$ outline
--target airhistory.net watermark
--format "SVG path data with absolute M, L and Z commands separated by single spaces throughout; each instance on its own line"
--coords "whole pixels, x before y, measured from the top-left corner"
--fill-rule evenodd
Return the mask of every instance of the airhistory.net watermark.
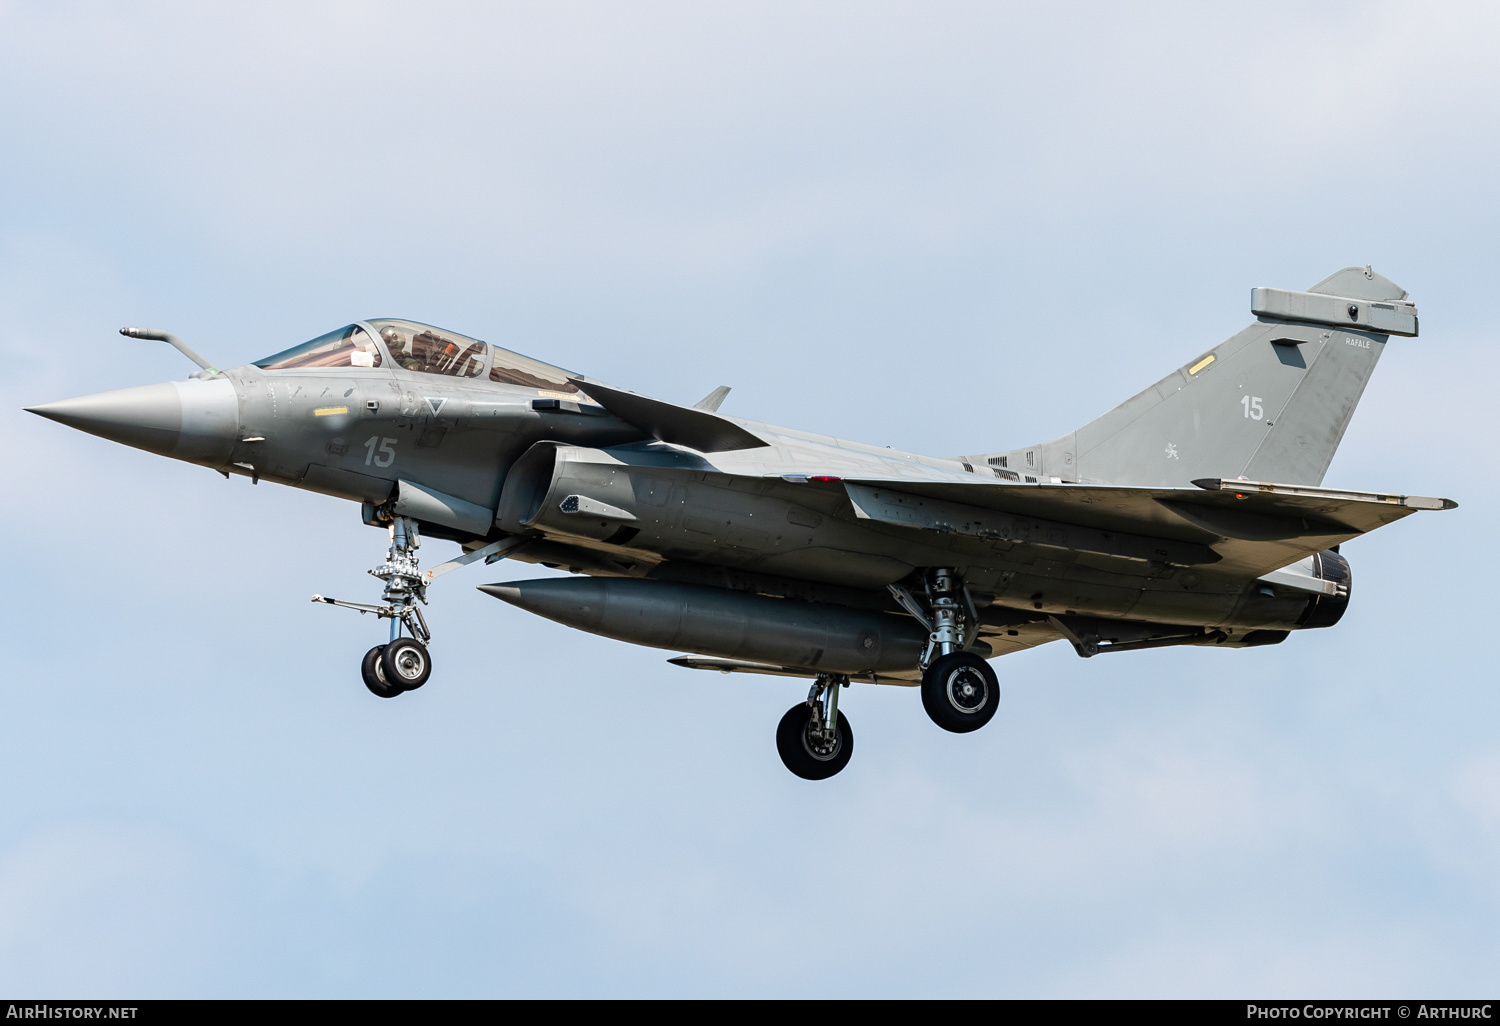
M 5 1015 L 6 1019 L 135 1019 L 139 1006 L 87 1006 L 67 1004 L 29 1003 L 20 1005 L 9 1004 Z

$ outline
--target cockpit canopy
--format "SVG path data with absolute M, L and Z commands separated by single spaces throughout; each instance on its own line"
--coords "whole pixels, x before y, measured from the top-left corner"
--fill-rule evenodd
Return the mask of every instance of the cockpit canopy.
M 361 367 L 372 368 L 382 366 L 382 354 L 365 330 L 356 324 L 351 324 L 256 362 L 253 366 L 270 370 L 319 368 Z
M 569 381 L 570 372 L 444 329 L 416 322 L 396 319 L 374 319 L 346 326 L 256 362 L 254 366 L 268 370 L 323 368 L 376 368 L 388 365 L 386 359 L 405 370 L 466 378 L 476 378 L 488 371 L 489 380 L 500 383 L 575 394 L 579 389 Z

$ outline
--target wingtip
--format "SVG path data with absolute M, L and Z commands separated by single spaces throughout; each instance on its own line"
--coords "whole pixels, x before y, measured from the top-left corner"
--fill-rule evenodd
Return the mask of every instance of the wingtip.
M 1458 507 L 1458 503 L 1452 499 L 1435 497 L 1419 496 L 1402 496 L 1400 500 L 1401 505 L 1418 510 L 1436 511 L 1453 509 Z

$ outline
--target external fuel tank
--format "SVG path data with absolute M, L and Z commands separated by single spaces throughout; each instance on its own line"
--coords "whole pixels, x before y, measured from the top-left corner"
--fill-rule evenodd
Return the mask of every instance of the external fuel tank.
M 589 577 L 521 581 L 481 586 L 482 591 L 528 611 L 584 631 L 644 646 L 842 674 L 885 673 L 915 669 L 928 633 L 910 616 L 769 597 L 714 587 L 624 578 Z

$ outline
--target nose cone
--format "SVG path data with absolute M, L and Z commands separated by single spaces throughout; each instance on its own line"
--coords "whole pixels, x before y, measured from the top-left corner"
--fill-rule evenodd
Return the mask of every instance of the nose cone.
M 31 412 L 85 432 L 166 456 L 213 465 L 225 463 L 237 438 L 237 399 L 233 384 L 223 379 L 193 380 L 134 387 L 54 402 L 26 409 Z
M 530 580 L 479 586 L 479 590 L 522 609 L 566 625 L 589 631 L 597 631 L 605 615 L 608 596 L 604 586 L 596 578 L 570 578 Z
M 478 590 L 509 603 L 527 609 L 527 604 L 523 598 L 520 586 L 516 583 L 481 585 Z

